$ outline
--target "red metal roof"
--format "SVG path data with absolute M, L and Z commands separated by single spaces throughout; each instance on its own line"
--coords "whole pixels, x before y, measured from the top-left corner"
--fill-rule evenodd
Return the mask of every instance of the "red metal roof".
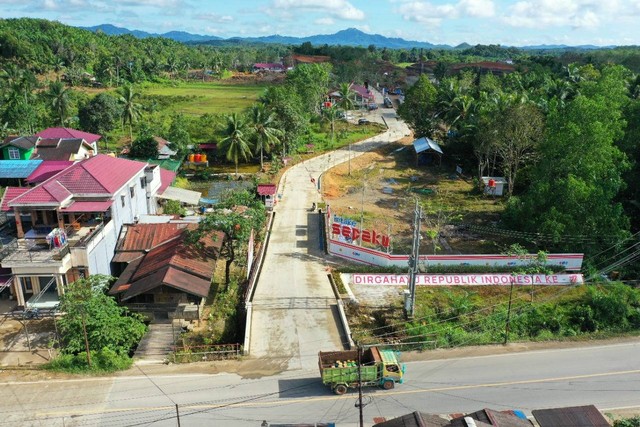
M 8 205 L 9 202 L 15 198 L 23 194 L 31 188 L 27 187 L 7 187 L 1 199 L 0 204 L 0 211 L 10 211 L 12 210 Z
M 203 144 L 199 144 L 199 148 L 203 150 L 212 150 L 217 149 L 217 144 L 215 143 L 201 143 Z
M 33 205 L 59 203 L 71 196 L 90 194 L 111 197 L 129 181 L 146 167 L 146 163 L 113 157 L 106 155 L 96 155 L 73 165 L 67 168 L 13 200 L 12 204 L 21 205 Z
M 113 200 L 104 200 L 100 201 L 74 201 L 70 206 L 60 209 L 61 212 L 72 212 L 76 213 L 81 212 L 104 212 L 109 209 L 113 202 Z
M 100 139 L 101 135 L 94 134 L 70 128 L 64 128 L 59 127 L 55 128 L 49 128 L 42 131 L 35 135 L 44 138 L 80 138 L 90 143 L 92 143 Z
M 38 183 L 42 182 L 61 171 L 74 164 L 74 162 L 70 161 L 63 161 L 45 160 L 28 176 L 26 180 L 31 184 Z
M 259 184 L 257 187 L 257 191 L 260 196 L 272 195 L 276 194 L 277 188 L 275 184 Z
M 174 172 L 161 168 L 160 171 L 161 184 L 158 190 L 158 194 L 162 194 L 166 189 L 168 187 L 173 183 L 177 174 Z

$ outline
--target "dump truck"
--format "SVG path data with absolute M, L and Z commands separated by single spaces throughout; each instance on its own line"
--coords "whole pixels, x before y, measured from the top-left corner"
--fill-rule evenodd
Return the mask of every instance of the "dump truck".
M 349 388 L 357 388 L 360 382 L 362 386 L 379 386 L 386 390 L 393 389 L 396 383 L 402 383 L 405 369 L 404 365 L 399 362 L 395 352 L 391 350 L 383 350 L 376 347 L 371 347 L 361 351 L 360 358 L 357 350 L 323 352 L 319 352 L 319 369 L 323 384 L 329 386 L 335 394 L 341 395 L 346 393 Z M 360 360 L 360 374 L 358 370 L 358 360 Z M 359 382 L 359 374 L 361 379 Z

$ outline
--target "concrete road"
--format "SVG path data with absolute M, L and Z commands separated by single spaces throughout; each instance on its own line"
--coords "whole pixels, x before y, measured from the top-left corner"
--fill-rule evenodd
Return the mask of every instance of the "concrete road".
M 349 338 L 342 335 L 333 292 L 327 278 L 328 261 L 321 249 L 320 242 L 319 215 L 311 210 L 312 203 L 321 201 L 319 186 L 322 172 L 372 149 L 397 140 L 410 133 L 408 127 L 396 118 L 395 111 L 391 109 L 380 109 L 372 112 L 362 113 L 371 121 L 387 121 L 389 130 L 375 137 L 317 157 L 294 166 L 285 173 L 280 183 L 278 192 L 282 197 L 275 209 L 275 217 L 263 268 L 257 285 L 252 304 L 251 331 L 248 350 L 251 357 L 260 358 L 265 365 L 277 371 L 297 369 L 313 369 L 317 364 L 317 351 L 343 349 Z
M 176 426 L 179 413 L 181 426 L 220 426 L 259 427 L 263 419 L 270 423 L 299 423 L 334 422 L 338 427 L 357 426 L 358 412 L 354 405 L 358 393 L 335 396 L 321 384 L 316 370 L 298 370 L 255 379 L 246 379 L 234 374 L 202 375 L 165 375 L 147 374 L 142 366 L 137 376 L 85 380 L 0 383 L 0 425 L 41 426 Z M 592 404 L 605 411 L 627 407 L 640 408 L 640 341 L 613 345 L 413 362 L 407 364 L 406 382 L 389 391 L 373 388 L 365 389 L 364 421 L 367 426 L 373 425 L 376 417 L 393 418 L 416 410 L 440 414 L 470 412 L 484 408 L 501 409 L 520 409 L 529 415 L 532 409 Z

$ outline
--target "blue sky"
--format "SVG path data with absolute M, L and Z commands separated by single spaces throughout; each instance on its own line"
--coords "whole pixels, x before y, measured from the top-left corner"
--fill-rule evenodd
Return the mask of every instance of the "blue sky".
M 56 20 L 69 25 L 88 26 L 108 23 L 129 28 L 160 33 L 176 30 L 223 37 L 279 35 L 300 36 L 334 33 L 339 30 L 354 27 L 366 32 L 413 40 L 456 45 L 462 42 L 507 45 L 568 44 L 621 45 L 640 44 L 640 0 L 337 0 L 0 0 L 0 17 L 35 17 Z

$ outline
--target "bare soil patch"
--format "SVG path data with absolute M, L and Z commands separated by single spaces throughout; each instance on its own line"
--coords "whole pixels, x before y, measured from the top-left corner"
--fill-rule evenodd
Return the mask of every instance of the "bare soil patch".
M 471 181 L 455 177 L 455 167 L 445 164 L 438 166 L 417 166 L 412 144 L 413 138 L 408 137 L 374 151 L 366 153 L 348 162 L 332 168 L 323 175 L 323 195 L 334 214 L 363 223 L 362 228 L 385 232 L 392 236 L 392 252 L 397 254 L 408 253 L 411 247 L 411 230 L 416 200 L 420 200 L 425 208 L 426 217 L 422 228 L 424 232 L 434 228 L 439 216 L 444 214 L 448 219 L 440 235 L 435 252 L 439 254 L 482 253 L 495 253 L 500 251 L 494 240 L 486 240 L 461 228 L 464 224 L 488 225 L 496 221 L 504 207 L 502 199 L 488 197 L 475 190 Z M 434 253 L 433 242 L 423 238 L 421 253 Z

